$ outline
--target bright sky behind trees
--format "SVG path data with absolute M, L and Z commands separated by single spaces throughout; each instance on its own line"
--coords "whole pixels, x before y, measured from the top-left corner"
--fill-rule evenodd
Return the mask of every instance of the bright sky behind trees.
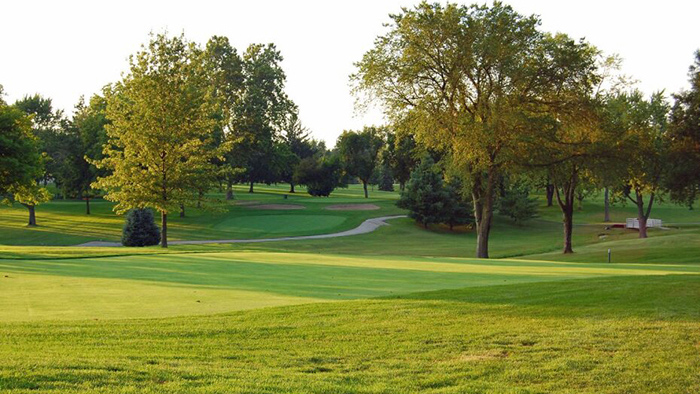
M 105 84 L 118 81 L 128 66 L 128 56 L 137 52 L 148 39 L 148 32 L 178 34 L 183 31 L 188 39 L 204 44 L 212 35 L 226 35 L 240 53 L 251 43 L 275 43 L 284 57 L 283 67 L 287 75 L 287 93 L 300 107 L 300 118 L 316 138 L 323 138 L 331 147 L 343 129 L 361 129 L 363 125 L 382 123 L 382 117 L 378 109 L 356 115 L 347 76 L 354 71 L 353 63 L 360 60 L 364 52 L 371 48 L 374 38 L 384 31 L 382 25 L 389 21 L 388 13 L 398 13 L 401 6 L 411 6 L 419 1 L 408 0 L 300 1 L 267 0 L 251 1 L 128 1 L 116 2 L 70 1 L 16 1 L 3 3 L 3 22 L 0 26 L 3 48 L 0 64 L 0 81 L 7 94 L 6 101 L 12 102 L 27 94 L 39 93 L 53 99 L 54 106 L 71 112 L 80 95 L 88 96 L 100 91 Z M 506 0 L 521 14 L 540 14 L 543 30 L 564 32 L 575 38 L 583 37 L 608 54 L 617 53 L 624 59 L 623 71 L 640 81 L 638 87 L 647 94 L 664 88 L 669 94 L 687 86 L 687 70 L 700 43 L 696 18 L 700 13 L 700 2 L 693 0 L 642 1 L 614 0 L 566 1 L 547 0 Z

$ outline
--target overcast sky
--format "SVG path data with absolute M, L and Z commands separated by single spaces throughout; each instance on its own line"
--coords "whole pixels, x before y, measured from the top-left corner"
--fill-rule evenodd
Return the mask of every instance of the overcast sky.
M 383 122 L 378 110 L 362 115 L 354 112 L 354 100 L 349 91 L 348 76 L 354 70 L 353 65 L 372 45 L 374 38 L 383 32 L 382 24 L 389 21 L 388 13 L 398 13 L 401 6 L 411 6 L 418 1 L 385 0 L 319 1 L 140 1 L 9 1 L 2 4 L 0 80 L 7 94 L 6 101 L 12 102 L 26 94 L 38 93 L 53 99 L 54 106 L 71 112 L 80 95 L 89 96 L 100 91 L 105 84 L 117 81 L 128 66 L 127 58 L 147 42 L 149 31 L 177 34 L 184 31 L 186 38 L 204 44 L 211 35 L 225 35 L 240 52 L 251 43 L 275 43 L 284 57 L 283 67 L 287 75 L 287 93 L 298 104 L 302 121 L 316 137 L 326 140 L 331 147 L 341 131 Z M 697 19 L 700 14 L 700 0 L 635 1 L 609 0 L 568 1 L 562 0 L 506 0 L 522 14 L 537 14 L 541 16 L 543 30 L 564 32 L 575 38 L 583 37 L 607 53 L 618 53 L 624 60 L 624 71 L 640 81 L 638 87 L 647 93 L 663 89 L 671 93 L 687 86 L 687 71 L 695 50 L 700 49 L 700 30 Z

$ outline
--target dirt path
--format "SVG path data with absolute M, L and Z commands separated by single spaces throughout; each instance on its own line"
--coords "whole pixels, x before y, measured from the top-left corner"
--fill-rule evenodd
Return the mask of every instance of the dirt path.
M 198 240 L 168 241 L 169 246 L 170 245 L 216 244 L 227 243 L 257 243 L 268 242 L 287 241 L 306 240 L 332 238 L 358 235 L 372 232 L 382 226 L 389 224 L 384 221 L 393 219 L 407 217 L 406 215 L 396 215 L 394 216 L 387 216 L 368 219 L 354 229 L 336 233 L 304 236 L 298 236 L 274 238 L 250 239 L 205 240 Z M 75 246 L 86 247 L 120 247 L 122 243 L 114 242 L 92 241 Z

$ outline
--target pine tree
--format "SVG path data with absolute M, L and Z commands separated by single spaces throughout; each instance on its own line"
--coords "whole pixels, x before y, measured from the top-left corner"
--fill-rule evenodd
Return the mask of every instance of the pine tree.
M 452 177 L 445 185 L 446 194 L 445 215 L 445 223 L 448 224 L 451 231 L 456 226 L 464 225 L 475 222 L 470 206 L 470 202 L 465 199 L 463 191 L 463 183 L 459 177 Z
M 429 156 L 422 160 L 420 164 L 413 172 L 408 182 L 397 203 L 398 207 L 409 210 L 408 216 L 427 228 L 431 224 L 445 222 L 445 205 L 447 198 L 447 194 L 444 188 L 441 173 Z
M 158 245 L 160 236 L 160 231 L 155 223 L 153 213 L 150 209 L 133 209 L 128 212 L 123 230 L 122 239 L 122 245 L 127 246 L 147 246 Z

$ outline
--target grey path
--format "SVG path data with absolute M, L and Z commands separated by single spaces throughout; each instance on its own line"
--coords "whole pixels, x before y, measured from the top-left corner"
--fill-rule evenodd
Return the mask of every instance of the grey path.
M 205 244 L 240 243 L 259 243 L 266 242 L 289 241 L 319 239 L 332 238 L 358 235 L 372 232 L 381 226 L 388 225 L 385 221 L 388 220 L 407 217 L 406 215 L 397 215 L 393 216 L 386 216 L 369 219 L 365 221 L 359 226 L 353 229 L 336 233 L 316 235 L 273 238 L 251 239 L 206 240 L 174 241 L 169 241 L 168 245 L 182 245 Z M 93 241 L 75 246 L 88 247 L 117 247 L 122 246 L 121 243 L 113 242 Z

